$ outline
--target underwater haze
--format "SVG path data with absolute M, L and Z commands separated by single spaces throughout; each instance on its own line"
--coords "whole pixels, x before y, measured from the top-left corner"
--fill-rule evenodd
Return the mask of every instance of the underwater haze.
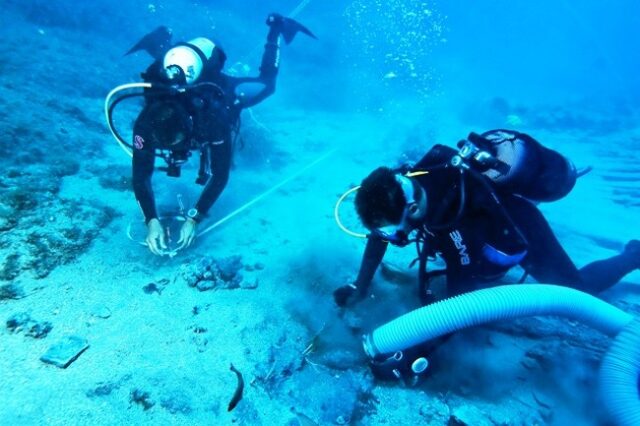
M 390 248 L 365 300 L 349 308 L 335 306 L 333 291 L 356 279 L 366 241 L 342 231 L 333 211 L 339 198 L 381 165 L 394 167 L 418 161 L 435 143 L 452 146 L 472 133 L 504 128 L 526 133 L 570 159 L 584 174 L 564 199 L 538 205 L 563 247 L 578 267 L 622 252 L 628 240 L 640 239 L 640 55 L 640 4 L 636 1 L 411 0 L 145 1 L 4 0 L 0 13 L 0 343 L 0 425 L 397 425 L 584 425 L 623 424 L 612 413 L 599 371 L 616 335 L 567 317 L 533 316 L 490 322 L 456 332 L 429 354 L 427 372 L 411 381 L 383 380 L 373 374 L 361 338 L 384 324 L 419 307 L 414 247 Z M 304 24 L 318 39 L 299 32 L 290 43 L 281 43 L 275 94 L 242 112 L 228 184 L 198 228 L 198 236 L 191 247 L 176 249 L 184 214 L 200 197 L 197 154 L 190 158 L 177 178 L 157 169 L 152 180 L 171 255 L 156 256 L 144 245 L 147 229 L 132 187 L 132 161 L 112 136 L 105 114 L 105 98 L 115 87 L 138 82 L 153 60 L 144 50 L 125 55 L 142 37 L 162 25 L 171 29 L 173 43 L 206 36 L 224 49 L 227 59 L 223 72 L 235 77 L 258 76 L 267 33 L 266 16 L 275 12 Z M 640 317 L 640 273 L 636 270 L 599 296 L 611 323 Z M 113 111 L 113 124 L 127 141 L 134 141 L 133 126 L 143 106 L 140 97 L 124 98 Z M 366 232 L 356 214 L 352 197 L 347 197 L 338 210 L 347 231 Z M 516 284 L 523 272 L 516 267 L 502 281 Z

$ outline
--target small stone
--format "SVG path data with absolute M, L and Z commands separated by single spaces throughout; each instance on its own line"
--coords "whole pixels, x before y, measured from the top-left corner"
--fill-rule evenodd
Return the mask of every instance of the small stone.
M 351 418 L 347 417 L 340 415 L 335 419 L 335 423 L 338 425 L 345 425 L 349 423 L 350 419 Z
M 205 291 L 210 290 L 216 288 L 216 283 L 213 281 L 205 280 L 201 280 L 196 284 L 196 288 L 200 291 Z
M 101 383 L 97 387 L 86 392 L 86 396 L 90 398 L 97 397 L 101 397 L 110 395 L 113 390 L 118 388 L 118 385 L 113 383 Z
M 254 280 L 244 280 L 240 283 L 240 287 L 244 289 L 255 289 L 257 288 L 259 284 L 259 280 L 257 278 Z
M 38 339 L 46 337 L 53 327 L 51 323 L 45 321 L 43 322 L 33 322 L 25 333 L 25 335 Z
M 0 300 L 11 299 L 18 299 L 24 297 L 23 291 L 20 287 L 13 283 L 0 286 Z
M 21 331 L 26 324 L 31 321 L 30 316 L 26 313 L 19 313 L 13 315 L 6 321 L 6 325 L 7 329 L 11 332 L 17 332 Z
M 53 327 L 51 323 L 44 321 L 40 322 L 33 319 L 26 313 L 20 313 L 14 315 L 7 320 L 6 325 L 8 330 L 13 333 L 17 333 L 24 330 L 26 336 L 32 337 L 38 339 L 46 337 Z
M 234 288 L 240 288 L 243 282 L 243 277 L 240 273 L 236 274 L 230 282 L 229 288 L 233 289 Z
M 60 368 L 66 368 L 80 356 L 89 346 L 87 340 L 83 338 L 75 336 L 68 336 L 63 339 L 49 348 L 45 354 L 40 358 L 43 362 L 55 365 Z
M 231 281 L 242 267 L 241 256 L 235 255 L 223 259 L 217 262 L 218 267 L 220 272 L 220 279 L 227 281 Z
M 135 403 L 142 406 L 145 411 L 153 407 L 155 403 L 151 398 L 148 392 L 136 389 L 131 392 L 130 397 L 130 402 Z
M 104 305 L 100 305 L 95 307 L 94 307 L 92 312 L 91 315 L 98 318 L 105 319 L 109 319 L 112 314 L 111 310 L 106 306 Z

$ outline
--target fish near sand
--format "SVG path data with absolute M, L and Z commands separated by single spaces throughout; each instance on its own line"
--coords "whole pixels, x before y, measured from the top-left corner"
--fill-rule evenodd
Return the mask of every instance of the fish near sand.
M 244 380 L 242 374 L 230 363 L 230 370 L 236 374 L 237 380 L 237 385 L 234 393 L 232 398 L 229 403 L 228 408 L 228 412 L 232 411 L 236 406 L 242 398 L 243 394 L 244 386 Z

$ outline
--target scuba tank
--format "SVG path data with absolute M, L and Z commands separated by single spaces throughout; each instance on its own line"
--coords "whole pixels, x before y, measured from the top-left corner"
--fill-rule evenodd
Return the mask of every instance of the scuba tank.
M 487 131 L 481 135 L 472 132 L 466 140 L 461 141 L 458 145 L 461 149 L 460 154 L 463 158 L 472 159 L 471 163 L 477 167 L 478 171 L 495 183 L 498 189 L 516 194 L 535 202 L 549 202 L 558 200 L 566 196 L 574 188 L 578 175 L 576 168 L 571 161 L 556 151 L 545 147 L 533 138 L 528 135 L 509 130 L 500 130 Z

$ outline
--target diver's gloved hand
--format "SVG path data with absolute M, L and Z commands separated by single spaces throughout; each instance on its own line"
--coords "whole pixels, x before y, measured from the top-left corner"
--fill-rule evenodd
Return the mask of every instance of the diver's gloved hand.
M 151 252 L 156 255 L 163 255 L 163 250 L 167 249 L 164 231 L 160 222 L 157 218 L 154 218 L 149 221 L 147 225 L 148 231 L 145 241 Z
M 271 28 L 267 37 L 268 41 L 274 42 L 280 34 L 282 35 L 286 44 L 291 43 L 297 33 L 300 32 L 316 39 L 318 38 L 306 27 L 293 19 L 285 17 L 276 13 L 270 13 L 266 20 L 266 24 Z
M 181 228 L 180 232 L 180 236 L 178 242 L 178 249 L 182 249 L 190 246 L 194 241 L 196 237 L 196 232 L 197 222 L 191 218 L 187 218 Z
M 276 27 L 281 28 L 284 18 L 282 15 L 276 13 L 272 13 L 268 15 L 266 20 L 266 24 L 271 27 Z
M 354 284 L 349 284 L 338 288 L 333 293 L 334 300 L 337 306 L 344 307 L 348 305 L 356 302 L 362 299 L 364 295 L 362 291 Z

